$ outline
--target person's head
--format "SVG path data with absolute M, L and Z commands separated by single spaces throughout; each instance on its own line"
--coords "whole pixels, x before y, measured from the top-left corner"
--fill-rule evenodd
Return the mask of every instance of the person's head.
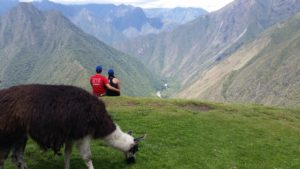
M 97 66 L 96 69 L 96 73 L 102 73 L 102 66 Z
M 108 72 L 109 77 L 110 76 L 114 76 L 114 70 L 113 69 L 109 69 Z

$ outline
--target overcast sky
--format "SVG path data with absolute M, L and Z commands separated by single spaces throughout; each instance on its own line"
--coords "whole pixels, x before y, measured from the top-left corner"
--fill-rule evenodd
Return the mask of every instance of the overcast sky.
M 233 1 L 234 0 L 49 0 L 51 1 L 59 3 L 68 4 L 75 4 L 96 3 L 107 3 L 120 4 L 124 4 L 142 7 L 145 8 L 165 8 L 184 7 L 200 7 L 205 9 L 209 11 L 213 11 L 217 10 L 221 8 L 227 4 Z M 32 0 L 21 0 L 24 1 L 34 1 Z

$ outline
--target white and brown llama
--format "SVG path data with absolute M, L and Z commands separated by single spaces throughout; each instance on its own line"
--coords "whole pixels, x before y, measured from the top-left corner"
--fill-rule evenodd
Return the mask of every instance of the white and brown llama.
M 138 143 L 143 137 L 135 139 L 129 134 L 122 132 L 120 128 L 114 123 L 106 111 L 105 104 L 96 97 L 90 94 L 84 90 L 73 86 L 53 85 L 21 85 L 5 89 L 0 91 L 0 169 L 4 169 L 4 162 L 10 152 L 12 152 L 12 160 L 18 169 L 28 169 L 23 157 L 24 151 L 28 137 L 31 137 L 43 150 L 52 149 L 57 155 L 63 146 L 65 147 L 64 154 L 65 169 L 69 169 L 71 155 L 72 145 L 76 144 L 85 163 L 89 169 L 93 169 L 93 166 L 90 147 L 90 139 L 103 139 L 109 145 L 125 153 L 127 162 L 131 163 L 135 161 L 135 154 L 138 149 Z

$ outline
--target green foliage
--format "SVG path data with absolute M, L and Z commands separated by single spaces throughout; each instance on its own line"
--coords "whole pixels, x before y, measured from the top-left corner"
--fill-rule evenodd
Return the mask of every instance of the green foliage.
M 152 169 L 156 168 L 163 169 L 229 169 L 234 167 L 244 169 L 280 168 L 285 169 L 296 169 L 300 168 L 300 146 L 299 142 L 300 138 L 299 131 L 300 118 L 299 109 L 289 109 L 270 107 L 266 107 L 258 105 L 222 104 L 209 103 L 190 100 L 174 100 L 130 98 L 126 97 L 112 98 L 105 97 L 104 99 L 109 111 L 116 123 L 120 125 L 124 131 L 133 130 L 135 136 L 139 136 L 143 134 L 147 134 L 146 140 L 141 143 L 140 149 L 137 155 L 137 163 L 132 165 L 126 165 L 124 158 L 122 153 L 104 145 L 102 141 L 96 140 L 92 143 L 93 160 L 95 168 L 110 169 L 125 169 L 129 168 L 140 169 Z M 42 153 L 35 144 L 30 141 L 25 152 L 25 158 L 28 163 L 30 169 L 36 169 L 45 168 L 50 169 L 63 168 L 63 157 L 54 156 L 52 152 Z M 71 164 L 71 168 L 76 169 L 80 169 L 85 168 L 84 162 L 79 156 L 77 150 L 72 156 Z M 7 160 L 7 169 L 13 169 L 11 162 Z

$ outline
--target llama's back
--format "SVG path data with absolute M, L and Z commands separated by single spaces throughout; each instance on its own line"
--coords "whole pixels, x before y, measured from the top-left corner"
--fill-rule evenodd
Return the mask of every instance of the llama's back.
M 23 85 L 14 87 L 1 91 L 0 94 L 4 96 L 4 98 L 0 98 L 0 104 L 1 110 L 5 109 L 5 111 L 0 113 L 0 122 L 9 119 L 9 121 L 5 123 L 6 128 L 14 128 L 12 124 L 18 124 L 22 130 L 25 130 L 42 148 L 46 149 L 50 148 L 57 152 L 67 140 L 75 140 L 83 137 L 89 134 L 95 137 L 103 137 L 115 130 L 115 126 L 110 117 L 107 113 L 103 102 L 82 89 L 70 86 L 44 85 Z

